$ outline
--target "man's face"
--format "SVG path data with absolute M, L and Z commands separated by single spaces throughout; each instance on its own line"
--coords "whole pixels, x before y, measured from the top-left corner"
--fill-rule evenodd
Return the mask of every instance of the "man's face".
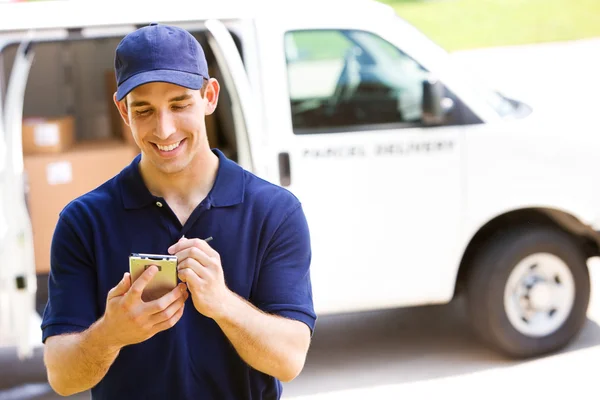
M 142 85 L 132 90 L 119 105 L 119 109 L 124 116 L 129 121 L 134 139 L 141 150 L 145 160 L 150 162 L 156 169 L 164 173 L 170 174 L 182 171 L 195 159 L 199 152 L 210 149 L 206 140 L 205 115 L 212 113 L 216 104 L 216 98 L 215 87 L 209 83 L 204 98 L 198 90 L 193 90 L 169 83 L 155 82 Z

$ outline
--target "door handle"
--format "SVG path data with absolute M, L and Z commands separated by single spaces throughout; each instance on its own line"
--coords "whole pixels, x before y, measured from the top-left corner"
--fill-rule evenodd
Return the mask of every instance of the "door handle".
M 290 158 L 288 152 L 283 152 L 278 154 L 279 172 L 280 185 L 285 187 L 291 185 L 291 177 Z

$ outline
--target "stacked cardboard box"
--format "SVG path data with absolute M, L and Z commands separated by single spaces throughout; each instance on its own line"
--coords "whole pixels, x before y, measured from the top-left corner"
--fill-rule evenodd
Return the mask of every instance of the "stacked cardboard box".
M 72 200 L 85 193 L 92 190 L 114 176 L 132 161 L 138 152 L 132 146 L 128 146 L 118 140 L 104 140 L 78 143 L 63 152 L 24 155 L 24 165 L 27 176 L 29 189 L 28 196 L 28 204 L 32 222 L 37 273 L 47 273 L 50 269 L 50 248 L 53 235 L 60 211 Z
M 71 115 L 57 117 L 28 117 L 23 120 L 22 129 L 24 166 L 28 187 L 28 204 L 32 222 L 37 274 L 47 274 L 50 269 L 50 250 L 52 239 L 60 211 L 73 199 L 92 190 L 111 178 L 128 165 L 139 152 L 129 133 L 120 128 L 107 135 L 108 139 L 94 139 L 78 140 L 75 118 Z M 117 111 L 114 102 L 107 112 Z
M 55 153 L 65 151 L 72 147 L 75 141 L 74 128 L 74 118 L 71 116 L 56 118 L 25 118 L 22 125 L 22 132 L 23 154 L 36 154 Z

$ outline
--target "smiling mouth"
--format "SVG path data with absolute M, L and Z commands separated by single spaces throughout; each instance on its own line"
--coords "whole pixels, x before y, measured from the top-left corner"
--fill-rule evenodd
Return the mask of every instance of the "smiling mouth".
M 183 141 L 184 140 L 180 140 L 179 142 L 174 143 L 170 145 L 165 146 L 161 145 L 155 143 L 155 146 L 160 150 L 164 152 L 169 152 L 174 150 L 178 148 Z

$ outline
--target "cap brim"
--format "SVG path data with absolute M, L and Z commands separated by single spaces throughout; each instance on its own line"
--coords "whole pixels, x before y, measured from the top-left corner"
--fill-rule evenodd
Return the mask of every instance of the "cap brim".
M 117 100 L 120 101 L 130 92 L 137 87 L 144 84 L 152 82 L 163 82 L 170 83 L 191 89 L 199 90 L 202 87 L 204 78 L 200 75 L 180 71 L 170 70 L 153 70 L 137 74 L 131 77 L 120 85 L 117 90 Z

